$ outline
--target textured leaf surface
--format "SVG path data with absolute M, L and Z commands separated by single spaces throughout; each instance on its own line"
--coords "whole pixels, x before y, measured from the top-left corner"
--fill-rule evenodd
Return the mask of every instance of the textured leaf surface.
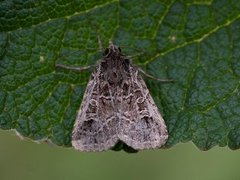
M 75 117 L 81 101 L 90 71 L 79 73 L 56 68 L 55 62 L 73 66 L 85 66 L 89 64 L 95 64 L 99 57 L 98 36 L 105 48 L 108 44 L 108 40 L 112 39 L 114 43 L 122 47 L 123 52 L 134 57 L 133 62 L 149 73 L 159 78 L 175 79 L 175 83 L 161 83 L 146 78 L 147 85 L 166 122 L 170 135 L 166 148 L 180 142 L 192 141 L 199 149 L 206 150 L 216 145 L 223 146 L 227 145 L 232 149 L 238 149 L 240 145 L 240 93 L 239 89 L 240 79 L 240 1 L 236 0 L 166 1 L 155 0 L 145 1 L 129 1 L 125 0 L 115 1 L 67 1 L 19 1 L 8 0 L 0 2 L 0 127 L 4 129 L 15 129 L 22 135 L 35 140 L 49 139 L 55 144 L 63 146 L 71 146 L 71 134 Z

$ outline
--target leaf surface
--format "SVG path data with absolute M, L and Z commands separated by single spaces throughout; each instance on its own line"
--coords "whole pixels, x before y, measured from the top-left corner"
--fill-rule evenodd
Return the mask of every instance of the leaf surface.
M 83 67 L 97 62 L 100 57 L 99 52 L 99 38 L 105 48 L 110 40 L 120 46 L 125 53 L 133 58 L 133 63 L 144 69 L 148 73 L 158 78 L 175 79 L 175 83 L 160 83 L 151 79 L 145 78 L 150 91 L 166 122 L 170 136 L 165 147 L 170 147 L 177 143 L 191 141 L 200 149 L 207 150 L 216 145 L 223 146 L 227 145 L 232 149 L 238 149 L 240 145 L 240 93 L 239 89 L 240 79 L 240 1 L 235 0 L 167 1 L 152 0 L 148 1 L 129 1 L 125 0 L 117 1 L 76 1 L 16 1 L 8 0 L 0 2 L 0 127 L 4 129 L 16 129 L 21 135 L 36 140 L 48 139 L 57 145 L 66 146 L 71 146 L 71 134 L 76 115 L 91 71 L 86 71 L 79 73 L 54 67 L 55 63 Z

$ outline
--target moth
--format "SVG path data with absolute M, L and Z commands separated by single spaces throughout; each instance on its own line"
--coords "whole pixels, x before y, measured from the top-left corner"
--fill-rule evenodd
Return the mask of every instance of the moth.
M 121 141 L 136 150 L 151 149 L 160 147 L 165 144 L 168 138 L 168 133 L 165 123 L 154 102 L 144 81 L 140 75 L 138 68 L 132 65 L 130 59 L 122 53 L 119 47 L 110 42 L 108 48 L 104 51 L 102 59 L 98 63 L 91 75 L 85 91 L 81 105 L 76 118 L 72 134 L 72 144 L 75 149 L 82 151 L 102 151 L 110 149 L 119 141 Z

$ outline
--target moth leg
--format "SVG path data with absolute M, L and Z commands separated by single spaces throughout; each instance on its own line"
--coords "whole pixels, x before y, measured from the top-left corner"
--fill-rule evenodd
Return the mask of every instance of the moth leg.
M 81 72 L 95 67 L 97 65 L 90 65 L 82 67 L 66 66 L 68 65 L 59 64 L 55 64 L 56 67 L 58 67 L 69 70 Z
M 160 79 L 153 76 L 149 74 L 140 68 L 138 68 L 139 72 L 140 72 L 145 76 L 149 78 L 153 79 L 160 82 L 174 82 L 174 80 L 172 79 Z

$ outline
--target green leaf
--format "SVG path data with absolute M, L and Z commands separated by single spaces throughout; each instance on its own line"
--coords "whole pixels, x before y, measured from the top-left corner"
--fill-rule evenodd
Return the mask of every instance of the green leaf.
M 155 0 L 145 1 L 129 1 L 125 0 L 117 1 L 80 1 L 55 1 L 7 0 L 0 2 L 0 125 L 1 129 L 15 129 L 22 135 L 35 140 L 49 139 L 55 144 L 63 146 L 71 146 L 71 134 L 74 122 L 90 72 L 79 73 L 61 69 L 55 67 L 55 62 L 67 65 L 84 67 L 89 64 L 95 64 L 99 58 L 99 48 L 98 37 L 102 42 L 103 46 L 107 47 L 109 40 L 122 47 L 124 53 L 134 57 L 133 63 L 145 69 L 145 71 L 159 78 L 175 79 L 175 83 L 161 83 L 146 78 L 147 85 L 166 122 L 170 136 L 165 147 L 170 147 L 177 143 L 191 141 L 200 149 L 207 150 L 216 145 L 223 146 L 227 145 L 232 149 L 238 149 L 240 145 L 240 93 L 239 89 L 240 77 L 240 0 L 208 0 L 194 1 L 190 0 L 168 1 L 159 1 Z M 128 151 L 125 145 L 119 145 L 117 149 L 122 148 Z

